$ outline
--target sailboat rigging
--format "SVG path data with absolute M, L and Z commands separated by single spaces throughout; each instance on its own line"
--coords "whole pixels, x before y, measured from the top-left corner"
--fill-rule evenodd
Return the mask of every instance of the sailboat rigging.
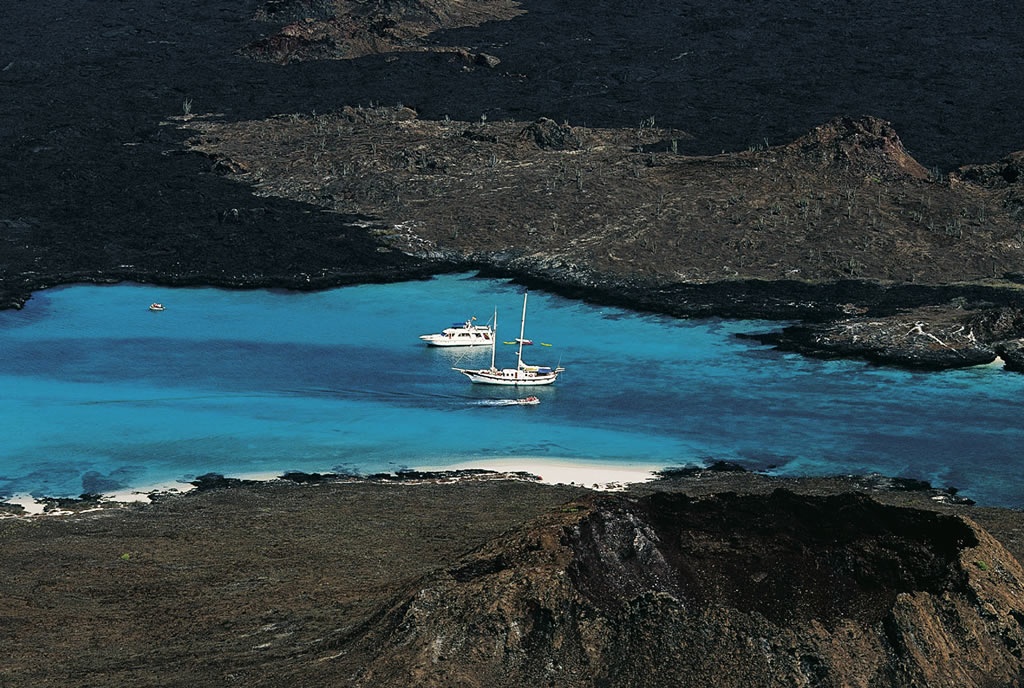
M 497 339 L 497 314 L 495 310 L 494 319 L 494 334 L 492 341 L 491 364 L 489 368 L 476 369 L 452 368 L 468 377 L 472 383 L 484 384 L 516 386 L 535 386 L 552 384 L 565 369 L 561 367 L 555 367 L 528 365 L 522 361 L 522 352 L 524 343 L 528 341 L 525 337 L 525 324 L 528 294 L 524 294 L 520 334 L 518 338 L 517 364 L 515 368 L 508 368 L 498 369 L 495 363 L 495 356 L 496 348 L 494 343 Z

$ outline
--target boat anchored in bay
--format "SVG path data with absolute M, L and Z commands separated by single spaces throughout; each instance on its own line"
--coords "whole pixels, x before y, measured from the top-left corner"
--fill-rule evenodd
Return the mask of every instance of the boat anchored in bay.
M 455 347 L 489 345 L 494 345 L 494 331 L 490 325 L 478 325 L 474 323 L 476 317 L 472 317 L 463 323 L 456 323 L 439 333 L 420 335 L 420 339 L 426 342 L 428 346 L 445 347 Z
M 495 336 L 492 337 L 492 349 L 491 364 L 489 368 L 476 369 L 452 368 L 465 375 L 472 383 L 481 384 L 516 386 L 536 386 L 553 384 L 565 369 L 560 366 L 556 367 L 529 365 L 522 361 L 522 351 L 524 343 L 528 341 L 524 335 L 527 304 L 527 294 L 524 293 L 520 335 L 516 341 L 519 345 L 517 353 L 517 364 L 515 368 L 508 368 L 498 369 L 495 364 L 495 348 L 497 312 L 494 317 L 494 330 Z

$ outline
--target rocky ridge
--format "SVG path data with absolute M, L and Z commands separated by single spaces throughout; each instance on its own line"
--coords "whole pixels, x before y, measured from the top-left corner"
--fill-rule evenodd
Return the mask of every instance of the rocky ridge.
M 345 666 L 350 654 L 366 664 L 353 668 L 356 685 L 748 686 L 753 685 L 1019 685 L 1024 644 L 1024 572 L 1003 547 L 968 519 L 884 506 L 858 495 L 810 498 L 779 490 L 766 496 L 717 495 L 699 498 L 660 492 L 637 498 L 587 496 L 528 526 L 497 539 L 437 575 L 425 579 L 329 661 Z
M 1021 552 L 1020 515 L 943 499 L 920 485 L 883 479 L 784 479 L 719 468 L 682 470 L 621 493 L 595 493 L 580 487 L 535 485 L 527 476 L 421 475 L 400 482 L 303 475 L 262 484 L 205 477 L 196 493 L 156 495 L 152 504 L 82 510 L 61 516 L 0 519 L 7 623 L 0 632 L 8 653 L 0 678 L 7 686 L 41 685 L 59 678 L 65 686 L 176 685 L 240 681 L 256 686 L 523 686 L 719 685 L 1022 686 L 1024 572 L 1008 548 Z

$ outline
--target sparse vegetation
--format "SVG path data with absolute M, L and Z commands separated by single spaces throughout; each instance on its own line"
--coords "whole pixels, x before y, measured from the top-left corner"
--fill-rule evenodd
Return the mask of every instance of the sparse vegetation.
M 850 278 L 942 284 L 955 274 L 959 281 L 983 280 L 1019 270 L 1024 261 L 1020 220 L 1008 206 L 1008 191 L 977 183 L 938 181 L 903 151 L 896 133 L 883 122 L 869 118 L 830 121 L 793 144 L 709 157 L 657 155 L 656 148 L 668 151 L 680 132 L 655 128 L 653 117 L 645 118 L 633 132 L 560 125 L 486 120 L 470 123 L 420 121 L 410 109 L 401 107 L 349 108 L 333 114 L 243 123 L 191 123 L 204 134 L 194 139 L 193 148 L 216 158 L 236 160 L 240 169 L 261 169 L 241 176 L 265 193 L 320 205 L 335 211 L 377 215 L 390 225 L 406 222 L 413 208 L 417 225 L 415 244 L 396 244 L 392 247 L 417 253 L 428 247 L 458 255 L 522 251 L 520 225 L 535 227 L 528 250 L 612 274 L 641 274 L 657 280 L 675 280 L 683 272 L 699 280 L 721 279 L 721 265 L 737 266 L 732 278 L 830 280 Z M 323 165 L 346 174 L 324 177 Z

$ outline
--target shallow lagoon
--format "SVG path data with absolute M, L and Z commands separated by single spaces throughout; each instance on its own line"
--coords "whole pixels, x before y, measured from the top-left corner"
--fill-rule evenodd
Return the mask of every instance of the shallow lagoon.
M 474 386 L 450 367 L 489 364 L 490 351 L 426 348 L 417 337 L 473 316 L 486 323 L 498 309 L 499 341 L 517 337 L 523 290 L 510 282 L 455 275 L 424 282 L 349 287 L 316 293 L 174 289 L 137 285 L 63 287 L 39 293 L 20 311 L 0 311 L 0 495 L 72 496 L 192 478 L 210 471 L 233 475 L 301 470 L 374 472 L 509 457 L 531 457 L 674 466 L 724 459 L 786 476 L 880 472 L 954 486 L 981 503 L 1023 507 L 1024 497 L 1017 456 L 1024 440 L 1020 417 L 1024 377 L 989 366 L 941 373 L 914 373 L 846 361 L 819 361 L 781 353 L 734 334 L 772 330 L 779 324 L 749 321 L 681 320 L 585 304 L 536 291 L 530 294 L 526 336 L 537 342 L 523 354 L 528 363 L 563 365 L 568 369 L 553 387 L 524 390 Z M 492 407 L 487 400 L 538 395 L 540 406 Z M 516 347 L 498 345 L 498 365 L 513 365 Z M 167 305 L 162 313 L 147 310 L 154 300 Z

